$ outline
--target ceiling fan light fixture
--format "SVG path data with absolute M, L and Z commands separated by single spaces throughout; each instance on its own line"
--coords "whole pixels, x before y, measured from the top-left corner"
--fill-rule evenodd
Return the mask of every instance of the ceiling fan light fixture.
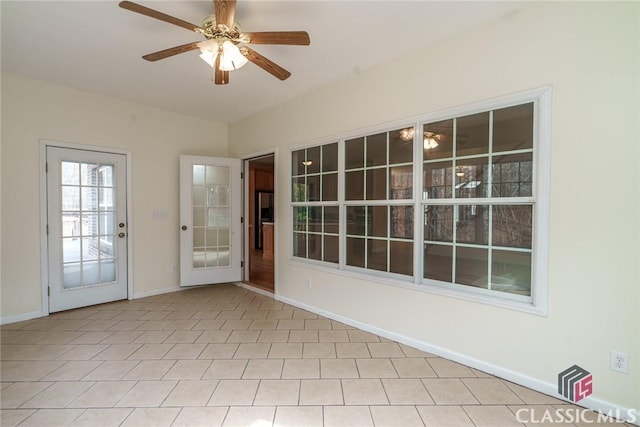
M 248 59 L 241 53 L 239 48 L 235 44 L 228 40 L 222 43 L 222 49 L 220 60 L 220 70 L 225 71 L 231 71 L 239 69 L 247 63 Z
M 430 132 L 424 132 L 423 149 L 427 150 L 433 149 L 439 146 L 439 143 L 440 135 Z
M 215 67 L 216 59 L 218 52 L 219 48 L 218 43 L 214 40 L 208 40 L 198 43 L 198 46 L 201 52 L 200 57 L 202 59 L 206 62 L 213 68 Z
M 404 141 L 412 141 L 414 136 L 414 129 L 412 126 L 411 128 L 400 129 L 399 134 L 400 138 Z

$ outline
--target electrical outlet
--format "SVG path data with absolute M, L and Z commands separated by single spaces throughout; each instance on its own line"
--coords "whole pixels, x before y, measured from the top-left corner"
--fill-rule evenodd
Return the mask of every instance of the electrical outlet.
M 611 370 L 627 374 L 629 370 L 628 365 L 628 355 L 629 354 L 615 351 L 612 350 L 610 353 L 610 368 Z

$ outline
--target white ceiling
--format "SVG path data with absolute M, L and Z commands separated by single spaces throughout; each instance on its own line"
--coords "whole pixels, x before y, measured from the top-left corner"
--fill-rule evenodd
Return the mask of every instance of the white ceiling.
M 179 27 L 119 8 L 117 1 L 11 1 L 1 0 L 2 70 L 79 89 L 128 100 L 141 104 L 226 123 L 233 122 L 300 95 L 329 82 L 410 53 L 430 44 L 513 12 L 524 6 L 523 2 L 445 1 L 296 1 L 238 0 L 236 19 L 245 31 L 270 31 L 305 30 L 310 34 L 311 46 L 277 46 L 255 45 L 254 49 L 291 72 L 292 76 L 283 82 L 250 63 L 241 69 L 230 73 L 230 84 L 221 87 L 211 81 L 212 69 L 193 51 L 155 62 L 144 61 L 141 55 L 201 39 L 200 35 Z M 143 5 L 199 25 L 204 17 L 213 13 L 212 1 L 139 1 Z M 402 77 L 401 69 L 394 78 Z

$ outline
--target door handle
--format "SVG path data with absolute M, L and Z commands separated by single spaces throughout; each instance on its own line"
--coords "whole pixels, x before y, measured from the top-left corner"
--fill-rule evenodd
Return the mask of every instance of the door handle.
M 120 232 L 118 235 L 119 238 L 123 238 L 125 237 L 125 233 L 124 232 Z
M 184 225 L 180 228 L 184 231 L 188 230 L 187 229 L 187 226 L 185 225 Z

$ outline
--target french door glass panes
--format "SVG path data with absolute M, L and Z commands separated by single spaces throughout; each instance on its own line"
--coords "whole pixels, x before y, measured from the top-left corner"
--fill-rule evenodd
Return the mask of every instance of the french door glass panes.
M 113 165 L 107 164 L 60 161 L 61 178 L 60 207 L 62 262 L 62 288 L 67 289 L 98 285 L 98 284 L 116 282 L 116 247 L 115 243 L 117 228 L 115 223 L 116 199 L 116 189 Z
M 231 264 L 229 248 L 231 237 L 231 231 L 229 222 L 230 214 L 229 200 L 230 196 L 230 168 L 226 166 L 202 165 L 192 165 L 193 183 L 192 187 L 193 203 L 193 269 L 200 269 L 222 267 L 227 267 Z

